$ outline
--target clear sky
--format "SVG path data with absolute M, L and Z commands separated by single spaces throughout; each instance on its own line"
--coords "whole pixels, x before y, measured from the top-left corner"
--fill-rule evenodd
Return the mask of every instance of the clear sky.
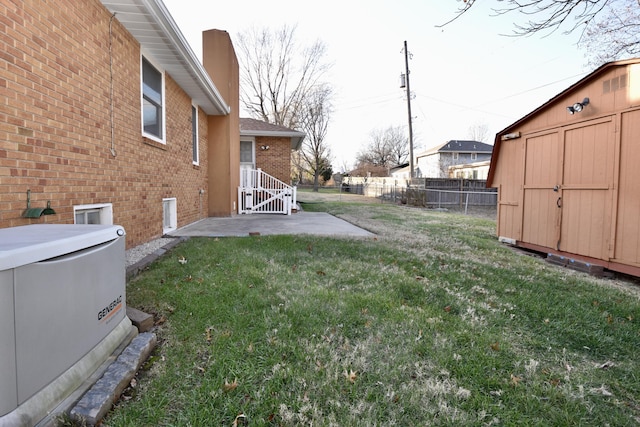
M 561 30 L 547 36 L 513 37 L 503 36 L 513 33 L 513 21 L 524 23 L 527 17 L 517 13 L 495 16 L 490 7 L 500 6 L 496 1 L 478 2 L 470 12 L 443 28 L 436 27 L 451 19 L 462 2 L 458 0 L 328 0 L 312 3 L 288 0 L 217 2 L 210 0 L 163 0 L 168 9 L 197 56 L 201 58 L 201 32 L 210 29 L 226 30 L 234 43 L 238 34 L 252 26 L 278 28 L 286 25 L 297 25 L 296 35 L 299 42 L 308 44 L 319 39 L 327 45 L 327 62 L 333 64 L 327 79 L 335 88 L 334 111 L 326 140 L 331 148 L 334 171 L 353 166 L 356 154 L 366 146 L 372 131 L 401 125 L 408 131 L 406 92 L 399 88 L 400 75 L 405 69 L 403 45 L 406 40 L 411 57 L 409 62 L 414 141 L 414 154 L 453 139 L 469 139 L 469 127 L 486 124 L 490 134 L 485 142 L 492 143 L 495 134 L 542 104 L 590 72 L 583 52 L 576 47 L 579 34 L 564 35 Z

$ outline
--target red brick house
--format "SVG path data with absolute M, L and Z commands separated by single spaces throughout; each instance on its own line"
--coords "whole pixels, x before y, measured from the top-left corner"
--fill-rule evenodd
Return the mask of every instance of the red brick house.
M 39 223 L 110 223 L 123 225 L 127 232 L 127 247 L 132 247 L 207 216 L 227 216 L 236 211 L 240 148 L 238 63 L 228 33 L 212 29 L 203 33 L 203 63 L 199 62 L 161 0 L 64 0 L 45 2 L 38 0 L 4 1 L 0 3 L 0 180 L 0 228 Z M 39 210 L 25 208 L 44 208 L 49 201 L 52 214 L 38 216 Z
M 242 214 L 261 213 L 271 214 L 275 213 L 290 214 L 296 210 L 296 187 L 291 185 L 291 152 L 300 148 L 306 134 L 285 127 L 249 118 L 240 118 L 240 185 L 238 189 L 238 213 Z
M 296 131 L 289 128 L 272 124 L 252 118 L 240 118 L 240 169 L 257 168 L 285 183 L 291 184 L 291 152 L 300 148 L 305 136 L 303 132 Z

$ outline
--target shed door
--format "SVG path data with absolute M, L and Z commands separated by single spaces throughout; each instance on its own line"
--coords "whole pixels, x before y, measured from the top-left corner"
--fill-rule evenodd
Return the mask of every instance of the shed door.
M 525 148 L 525 166 L 522 237 L 522 241 L 550 248 L 556 248 L 560 237 L 560 218 L 561 211 L 558 207 L 558 200 L 559 194 L 553 189 L 559 184 L 561 173 L 561 147 L 558 141 L 558 132 L 554 133 L 527 138 Z
M 612 207 L 615 145 L 612 120 L 609 118 L 605 121 L 591 122 L 584 126 L 566 131 L 564 141 L 564 164 L 561 188 L 562 223 L 559 250 L 606 260 L 608 259 Z
M 611 117 L 590 122 L 568 130 L 559 129 L 554 133 L 529 137 L 526 141 L 522 237 L 524 242 L 599 259 L 608 260 L 612 210 L 615 142 Z

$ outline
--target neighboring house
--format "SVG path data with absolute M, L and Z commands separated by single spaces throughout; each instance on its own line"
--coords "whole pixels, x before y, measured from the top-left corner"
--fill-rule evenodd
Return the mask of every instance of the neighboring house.
M 441 145 L 432 148 L 416 156 L 416 177 L 441 178 L 449 178 L 449 166 L 467 164 L 482 161 L 490 160 L 493 146 L 481 142 L 466 140 L 450 140 Z
M 392 178 L 396 179 L 405 180 L 409 180 L 410 178 L 410 165 L 407 163 L 395 167 L 390 169 L 389 174 Z
M 490 165 L 490 160 L 485 161 L 477 162 L 472 163 L 449 166 L 448 170 L 449 178 L 458 178 L 469 179 L 486 180 L 487 178 Z
M 640 180 L 637 175 L 640 159 L 640 58 L 605 64 L 497 134 L 487 185 L 499 189 L 497 232 L 500 239 L 515 245 L 603 266 L 609 269 L 640 276 Z
M 62 0 L 53 2 L 31 1 L 4 3 L 2 7 L 0 89 L 3 98 L 0 113 L 0 228 L 37 223 L 110 223 L 122 225 L 127 233 L 127 247 L 135 246 L 207 216 L 230 216 L 236 209 L 239 180 L 239 77 L 237 60 L 228 33 L 211 29 L 203 33 L 203 63 L 199 62 L 161 0 Z M 54 214 L 25 218 L 28 196 L 32 207 L 44 208 L 48 201 Z
M 260 169 L 264 172 L 285 183 L 291 184 L 291 152 L 300 149 L 306 135 L 302 132 L 285 127 L 250 118 L 240 118 L 240 169 Z

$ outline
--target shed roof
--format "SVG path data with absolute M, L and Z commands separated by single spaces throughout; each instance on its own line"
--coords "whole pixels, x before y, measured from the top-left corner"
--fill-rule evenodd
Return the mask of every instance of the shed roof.
M 425 157 L 436 153 L 447 152 L 470 153 L 491 153 L 493 149 L 493 146 L 482 142 L 471 140 L 449 140 L 442 144 L 431 148 L 417 155 L 417 157 Z
M 263 136 L 278 137 L 291 138 L 291 149 L 295 150 L 299 149 L 306 135 L 305 133 L 282 126 L 273 124 L 252 118 L 240 118 L 240 136 L 256 137 Z
M 610 62 L 602 65 L 589 74 L 556 95 L 540 106 L 497 133 L 494 142 L 494 148 L 487 180 L 486 187 L 491 187 L 495 172 L 496 165 L 499 159 L 499 154 L 502 140 L 502 136 L 511 132 L 517 127 L 532 117 L 542 112 L 549 106 L 554 103 L 560 98 L 572 92 L 589 84 L 594 80 L 598 78 L 604 73 L 613 68 L 640 63 L 640 58 L 630 59 Z
M 194 53 L 164 4 L 159 0 L 101 0 L 103 4 L 115 17 L 136 39 L 140 43 L 142 50 L 148 52 L 152 57 L 205 112 L 210 115 L 226 115 L 230 113 L 230 108 L 221 95 L 208 74 Z

